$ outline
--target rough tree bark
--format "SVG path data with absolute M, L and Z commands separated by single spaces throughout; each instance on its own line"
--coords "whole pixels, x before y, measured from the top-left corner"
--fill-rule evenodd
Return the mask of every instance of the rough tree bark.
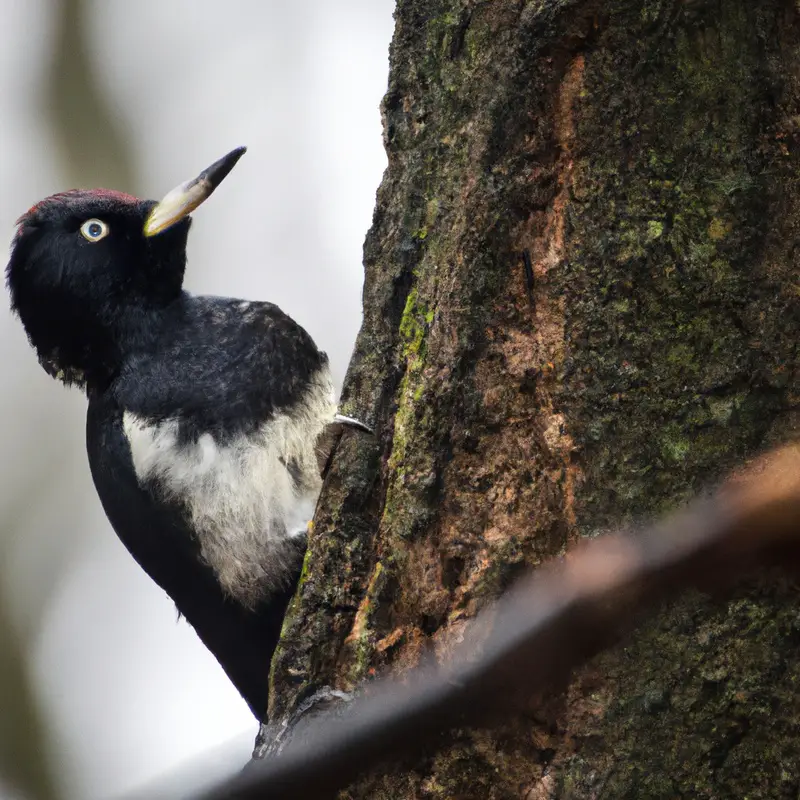
M 800 327 L 795 239 L 800 221 L 800 18 L 794 0 L 399 0 L 383 112 L 389 162 L 365 248 L 364 322 L 344 390 L 344 410 L 374 423 L 377 437 L 344 436 L 326 483 L 298 595 L 289 614 L 271 675 L 273 714 L 281 713 L 322 684 L 351 688 L 374 674 L 407 669 L 430 646 L 444 658 L 471 618 L 524 569 L 563 553 L 573 540 L 664 513 L 699 492 L 766 445 L 798 436 L 800 381 L 796 358 Z M 499 730 L 458 730 L 423 759 L 377 772 L 346 792 L 347 797 L 540 798 L 797 797 L 800 787 L 800 610 L 792 586 L 766 581 L 742 587 L 732 601 L 688 597 L 546 698 L 534 698 Z

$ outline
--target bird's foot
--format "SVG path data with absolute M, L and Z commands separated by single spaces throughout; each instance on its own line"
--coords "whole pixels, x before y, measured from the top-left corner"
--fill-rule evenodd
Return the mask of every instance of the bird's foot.
M 369 435 L 373 435 L 373 430 L 364 423 L 354 418 L 343 415 L 337 413 L 329 424 L 325 426 L 316 443 L 316 453 L 320 476 L 324 479 L 329 471 L 335 451 L 346 428 L 350 428 Z
M 321 715 L 333 715 L 342 710 L 353 698 L 353 694 L 325 686 L 305 699 L 293 710 L 289 711 L 279 719 L 262 724 L 256 739 L 252 758 L 256 760 L 279 754 L 289 742 L 307 735 L 312 728 L 313 720 Z

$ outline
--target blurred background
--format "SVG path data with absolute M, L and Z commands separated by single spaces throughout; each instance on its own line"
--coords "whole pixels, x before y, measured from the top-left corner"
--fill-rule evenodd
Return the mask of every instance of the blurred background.
M 299 321 L 328 353 L 340 384 L 360 322 L 361 249 L 385 163 L 378 106 L 386 86 L 393 0 L 230 0 L 215 4 L 183 0 L 0 0 L 4 34 L 0 57 L 0 230 L 10 243 L 16 218 L 43 196 L 68 188 L 104 186 L 155 199 L 241 143 L 249 152 L 215 196 L 196 213 L 189 246 L 188 290 L 274 301 Z M 39 366 L 20 325 L 7 310 L 7 298 L 0 305 L 0 443 L 0 797 L 111 798 L 142 790 L 149 797 L 169 781 L 184 788 L 237 770 L 248 758 L 257 726 L 244 703 L 167 598 L 132 561 L 107 524 L 91 484 L 84 448 L 85 397 L 52 381 Z

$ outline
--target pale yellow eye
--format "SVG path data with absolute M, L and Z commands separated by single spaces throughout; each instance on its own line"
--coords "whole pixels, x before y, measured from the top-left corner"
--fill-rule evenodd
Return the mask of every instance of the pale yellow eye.
M 110 230 L 108 225 L 100 219 L 92 218 L 83 223 L 80 229 L 81 233 L 87 241 L 94 243 L 104 238 L 109 234 Z

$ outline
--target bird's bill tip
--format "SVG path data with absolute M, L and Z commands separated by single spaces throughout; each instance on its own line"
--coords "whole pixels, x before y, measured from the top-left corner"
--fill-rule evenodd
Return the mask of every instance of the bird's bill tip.
M 166 230 L 185 218 L 208 198 L 230 172 L 241 157 L 246 151 L 246 147 L 238 147 L 215 162 L 196 177 L 171 190 L 152 210 L 144 224 L 144 233 L 146 237 L 154 236 Z

